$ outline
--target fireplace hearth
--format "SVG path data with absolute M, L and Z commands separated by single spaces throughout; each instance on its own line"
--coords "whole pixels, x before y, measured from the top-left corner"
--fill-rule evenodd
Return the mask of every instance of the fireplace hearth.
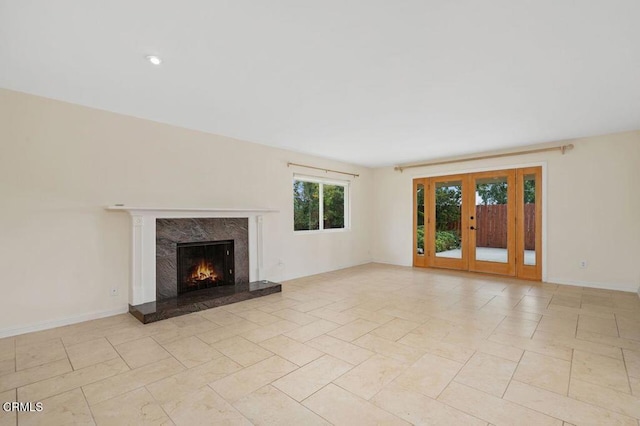
M 234 240 L 224 240 L 222 241 L 177 243 L 177 288 L 178 295 L 193 291 L 225 285 L 234 285 Z

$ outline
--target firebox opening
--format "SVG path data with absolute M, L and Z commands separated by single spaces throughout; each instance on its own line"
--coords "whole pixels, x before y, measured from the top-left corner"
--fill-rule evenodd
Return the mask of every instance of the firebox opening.
M 186 243 L 177 243 L 177 273 L 178 295 L 187 292 L 202 289 L 224 285 L 231 285 L 235 284 L 234 275 L 234 245 L 233 240 Z

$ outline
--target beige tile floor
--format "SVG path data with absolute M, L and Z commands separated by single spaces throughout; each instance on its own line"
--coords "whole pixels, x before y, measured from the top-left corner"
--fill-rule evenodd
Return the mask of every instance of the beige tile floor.
M 638 426 L 640 417 L 640 300 L 637 294 L 569 286 L 542 284 L 478 275 L 372 264 L 285 282 L 282 293 L 143 326 L 127 314 L 0 340 L 0 401 L 43 402 L 42 413 L 0 413 L 0 426 L 42 424 L 154 425 L 243 424 L 303 425 L 322 424 L 420 424 L 509 425 L 618 424 Z

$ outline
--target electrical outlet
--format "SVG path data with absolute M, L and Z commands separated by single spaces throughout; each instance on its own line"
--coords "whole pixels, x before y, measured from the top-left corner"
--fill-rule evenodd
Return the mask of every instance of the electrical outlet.
M 586 269 L 587 267 L 587 261 L 585 260 L 581 260 L 579 263 L 579 267 L 582 269 Z
M 117 296 L 119 292 L 118 293 L 118 288 L 111 288 L 110 293 L 110 294 L 112 297 Z

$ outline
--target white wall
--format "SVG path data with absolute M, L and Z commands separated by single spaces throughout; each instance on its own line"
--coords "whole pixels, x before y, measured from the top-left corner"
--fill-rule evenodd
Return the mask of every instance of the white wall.
M 369 169 L 245 142 L 0 89 L 0 282 L 3 288 L 0 303 L 0 334 L 26 330 L 31 326 L 68 321 L 126 310 L 129 278 L 130 248 L 130 218 L 126 213 L 108 212 L 104 207 L 117 203 L 139 206 L 256 208 L 275 208 L 281 211 L 264 216 L 265 275 L 268 279 L 281 280 L 333 270 L 370 261 L 370 249 L 372 173 Z M 346 232 L 306 235 L 293 235 L 292 178 L 294 172 L 346 179 L 342 176 L 286 167 L 288 161 L 359 173 L 360 177 L 351 180 L 352 229 Z M 110 297 L 110 287 L 119 288 L 119 297 Z
M 640 281 L 640 131 L 567 141 L 575 145 L 575 149 L 562 156 L 559 152 L 545 153 L 410 169 L 401 173 L 390 167 L 374 169 L 374 210 L 373 257 L 375 261 L 401 265 L 412 265 L 412 179 L 416 177 L 433 176 L 491 168 L 498 169 L 520 165 L 545 162 L 547 173 L 546 201 L 547 205 L 547 282 L 574 284 L 637 292 Z M 579 269 L 580 259 L 589 261 L 586 269 Z

